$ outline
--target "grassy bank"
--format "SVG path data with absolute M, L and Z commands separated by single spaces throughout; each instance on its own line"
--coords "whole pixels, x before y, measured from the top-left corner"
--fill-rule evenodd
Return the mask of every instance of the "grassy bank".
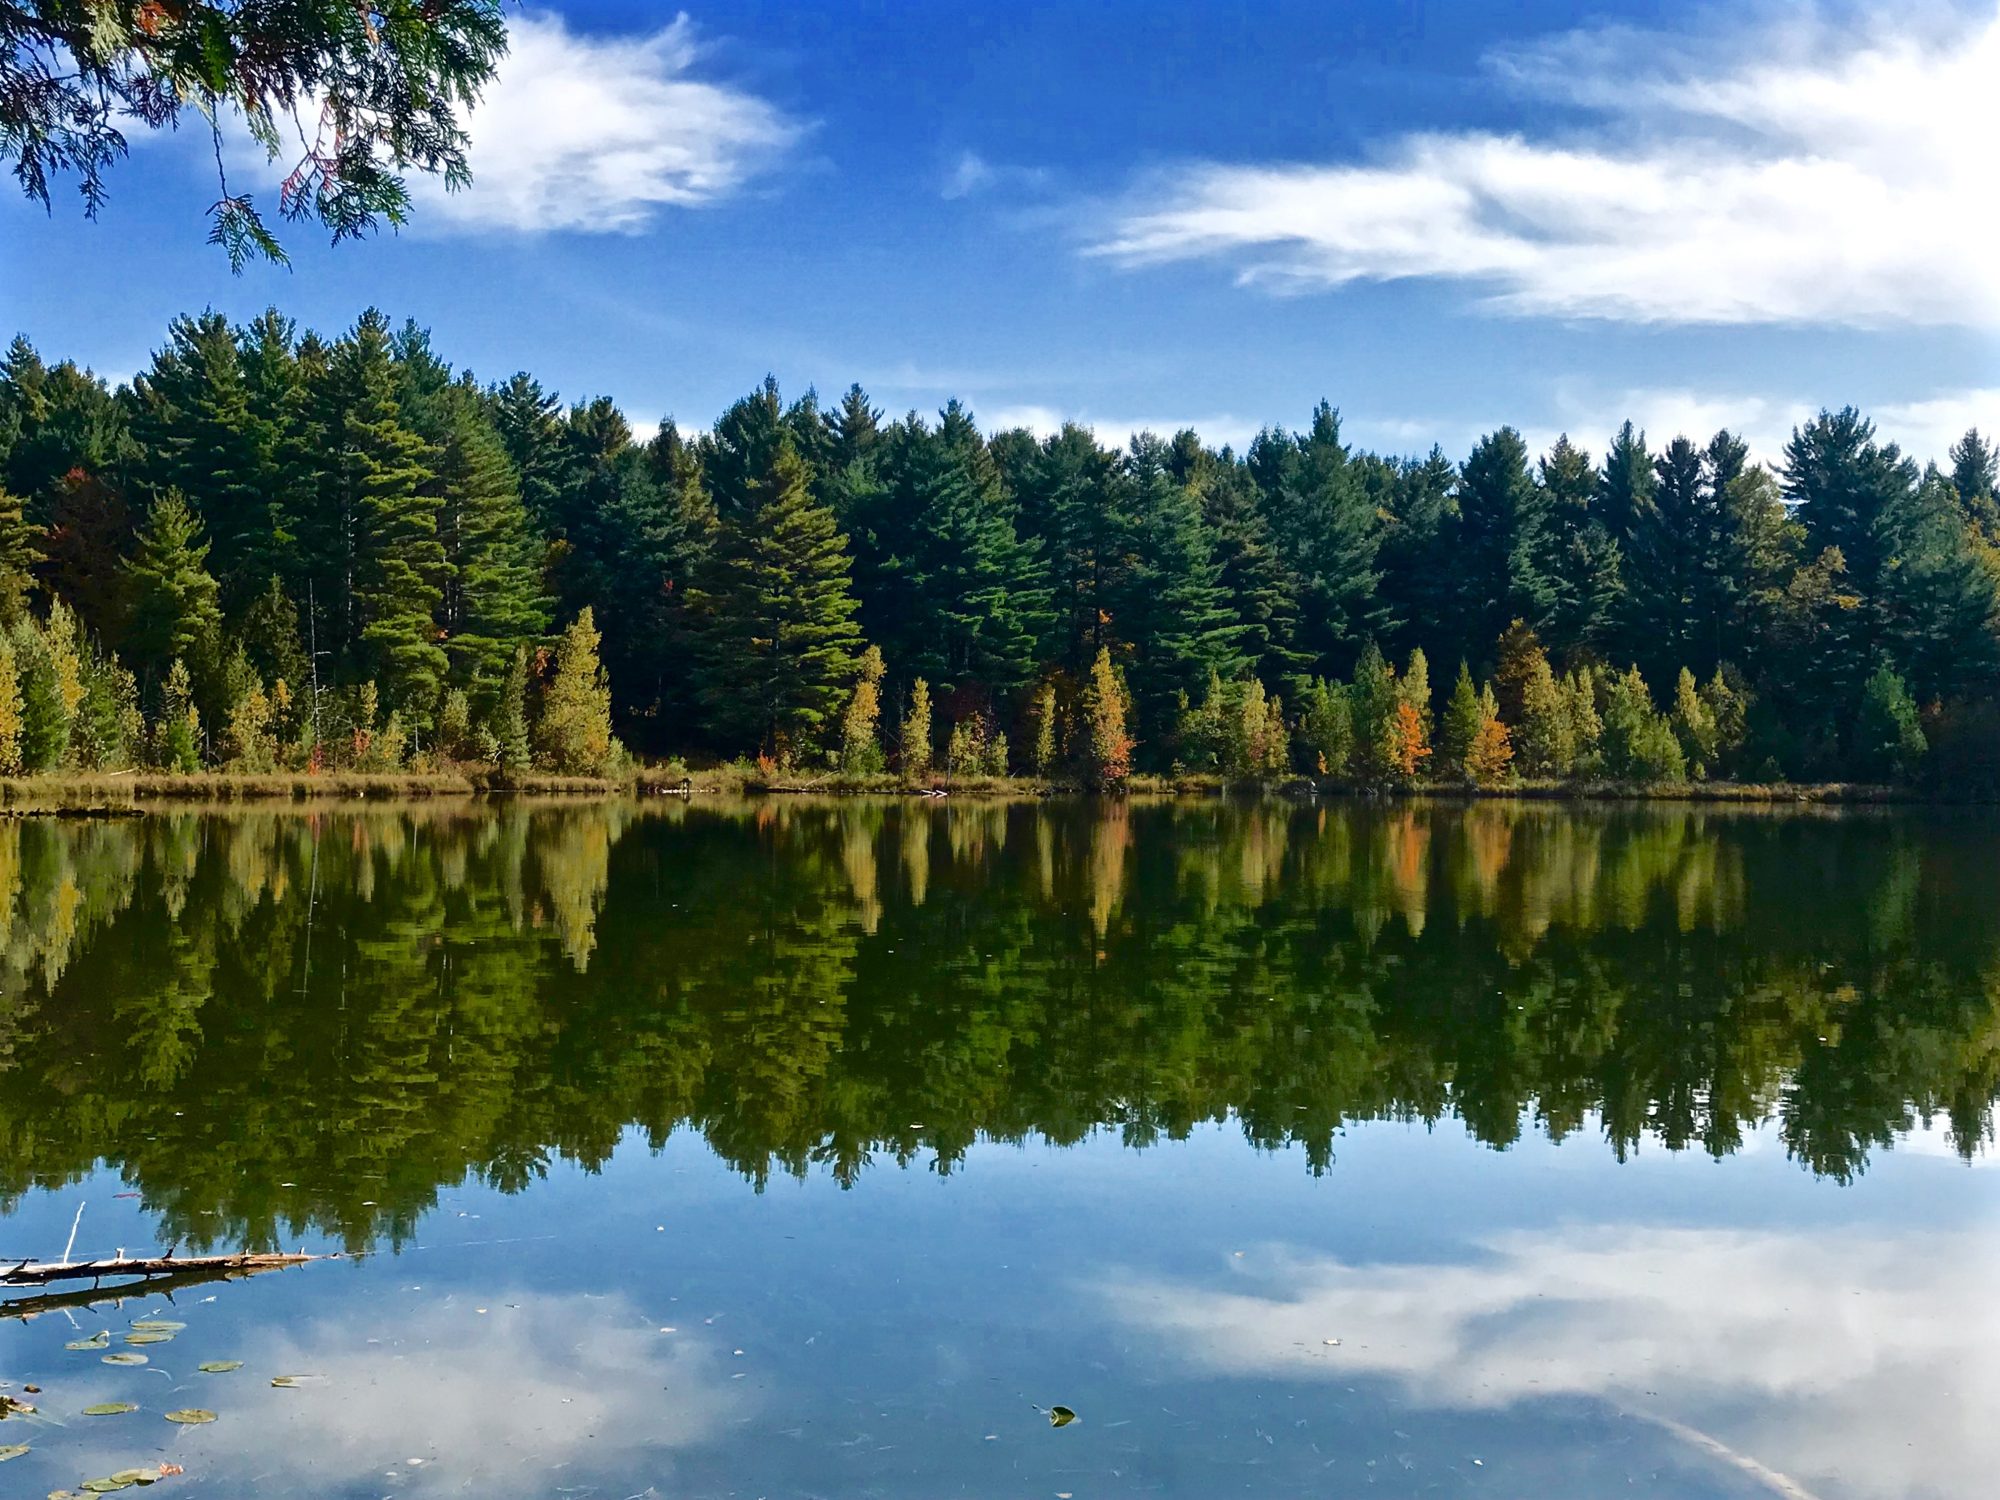
M 491 796 L 776 795 L 950 796 L 985 799 L 1030 799 L 1090 793 L 1075 781 L 1026 777 L 932 778 L 914 783 L 899 776 L 767 771 L 742 763 L 702 769 L 646 768 L 615 778 L 500 773 L 489 768 L 399 773 L 119 773 L 0 778 L 0 808 L 21 812 L 131 811 L 147 804 L 303 802 L 325 800 L 403 801 Z M 1410 797 L 1451 800 L 1646 801 L 1757 804 L 1886 804 L 1935 801 L 1914 789 L 1851 783 L 1816 784 L 1704 782 L 1676 784 L 1520 782 L 1494 787 L 1424 785 L 1384 790 L 1329 780 L 1245 781 L 1207 775 L 1133 777 L 1124 792 L 1140 796 L 1284 795 L 1297 798 Z

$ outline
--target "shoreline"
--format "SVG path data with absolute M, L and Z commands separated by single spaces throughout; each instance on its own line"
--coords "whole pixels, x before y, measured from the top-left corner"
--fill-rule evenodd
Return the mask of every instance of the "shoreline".
M 0 815 L 129 812 L 170 804 L 257 805 L 319 802 L 465 800 L 523 797 L 580 798 L 679 796 L 841 796 L 1020 800 L 1107 795 L 1074 782 L 1024 777 L 935 778 L 915 783 L 893 775 L 772 775 L 727 767 L 691 772 L 643 770 L 616 779 L 532 774 L 511 776 L 484 769 L 399 773 L 170 773 L 134 772 L 0 779 Z M 1327 779 L 1241 780 L 1215 776 L 1136 776 L 1114 795 L 1149 798 L 1282 797 L 1300 801 L 1514 801 L 1586 803 L 1649 802 L 1725 805 L 1908 806 L 1991 805 L 1991 799 L 1934 796 L 1914 788 L 1854 783 L 1771 783 L 1699 782 L 1667 785 L 1532 782 L 1486 787 L 1429 784 L 1401 787 L 1368 787 Z

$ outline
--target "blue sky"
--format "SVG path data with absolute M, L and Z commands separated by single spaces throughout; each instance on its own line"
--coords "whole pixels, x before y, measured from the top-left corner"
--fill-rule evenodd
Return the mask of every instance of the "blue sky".
M 1988 0 L 1822 5 L 1579 4 L 1569 0 L 1355 0 L 1258 4 L 716 6 L 688 10 L 578 3 L 513 11 L 514 52 L 473 123 L 475 187 L 432 200 L 403 233 L 331 251 L 294 226 L 291 270 L 256 265 L 237 278 L 204 239 L 215 169 L 205 136 L 136 142 L 100 220 L 0 198 L 0 324 L 120 379 L 141 366 L 171 313 L 210 304 L 242 316 L 273 302 L 311 326 L 339 330 L 370 302 L 431 325 L 445 354 L 491 379 L 527 367 L 569 398 L 610 393 L 642 424 L 666 414 L 699 426 L 770 371 L 789 392 L 861 382 L 892 413 L 964 397 L 986 425 L 1087 420 L 1112 442 L 1141 424 L 1239 441 L 1265 423 L 1301 425 L 1322 395 L 1342 408 L 1355 441 L 1385 450 L 1464 449 L 1479 432 L 1510 421 L 1538 444 L 1567 429 L 1597 447 L 1627 414 L 1656 435 L 1735 426 L 1769 456 L 1800 414 L 1852 401 L 1927 456 L 1970 422 L 2000 428 L 2000 237 L 1990 153 L 2000 134 L 2000 8 Z M 273 172 L 232 150 L 234 181 L 274 200 Z

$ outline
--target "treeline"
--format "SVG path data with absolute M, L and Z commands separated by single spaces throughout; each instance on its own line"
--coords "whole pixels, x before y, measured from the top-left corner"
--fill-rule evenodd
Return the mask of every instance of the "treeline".
M 1629 423 L 1600 459 L 1565 438 L 1537 457 L 1511 427 L 1484 437 L 1462 462 L 1355 452 L 1324 402 L 1305 431 L 1265 430 L 1240 455 L 1186 432 L 1107 449 L 1085 428 L 983 435 L 963 405 L 888 421 L 857 386 L 830 409 L 765 382 L 704 432 L 636 435 L 608 398 L 565 406 L 526 373 L 489 385 L 445 362 L 422 329 L 369 312 L 337 340 L 301 331 L 274 310 L 240 328 L 215 313 L 176 320 L 148 368 L 117 389 L 16 339 L 0 366 L 0 760 L 32 770 L 122 763 L 388 766 L 423 757 L 600 770 L 632 750 L 903 774 L 1037 772 L 1113 784 L 1135 770 L 1333 776 L 1365 782 L 1590 778 L 1908 779 L 1979 791 L 2000 783 L 2000 524 L 1994 447 L 1969 431 L 1939 468 L 1907 458 L 1850 408 L 1798 427 L 1773 473 L 1728 432 L 1653 449 Z
M 1077 1141 L 1107 1129 L 1139 1148 L 1215 1124 L 1323 1172 L 1361 1121 L 1455 1119 L 1492 1146 L 1584 1135 L 1612 1150 L 1734 1151 L 1765 1129 L 1806 1169 L 1846 1179 L 1925 1120 L 1968 1158 L 1990 1149 L 2000 1082 L 2000 1013 L 1987 820 L 1717 814 L 1685 806 L 1567 810 L 1540 804 L 1020 803 L 786 799 L 748 811 L 674 800 L 478 810 L 0 821 L 0 1201 L 113 1164 L 159 1218 L 162 1242 L 288 1245 L 318 1227 L 357 1247 L 410 1235 L 438 1192 L 473 1174 L 510 1192 L 532 1184 L 557 1157 L 596 1167 L 636 1131 L 654 1146 L 687 1129 L 751 1181 L 821 1169 L 852 1185 L 887 1162 L 960 1169 L 979 1139 Z

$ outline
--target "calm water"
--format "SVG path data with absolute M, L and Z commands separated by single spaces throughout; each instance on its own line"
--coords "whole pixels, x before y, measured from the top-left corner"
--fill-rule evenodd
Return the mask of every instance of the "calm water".
M 1967 815 L 1727 813 L 1689 808 L 872 805 L 775 800 L 746 806 L 520 807 L 0 822 L 0 1254 L 57 1254 L 83 1204 L 77 1250 L 302 1246 L 351 1256 L 252 1279 L 0 1319 L 0 1388 L 38 1407 L 0 1423 L 0 1494 L 38 1496 L 134 1466 L 179 1465 L 161 1492 L 210 1497 L 1393 1496 L 1966 1497 L 1991 1495 L 2000 1466 L 2000 1217 L 1990 1126 L 2000 1089 L 2000 823 Z M 132 1322 L 182 1322 L 171 1341 L 126 1347 Z M 218 1420 L 182 1428 L 162 1414 L 191 1406 Z

